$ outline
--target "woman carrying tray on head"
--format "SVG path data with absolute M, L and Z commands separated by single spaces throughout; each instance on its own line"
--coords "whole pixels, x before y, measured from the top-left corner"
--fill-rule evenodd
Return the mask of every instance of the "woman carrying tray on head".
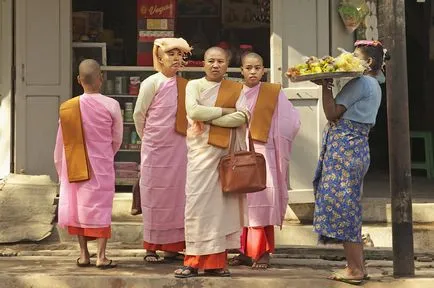
M 358 284 L 368 277 L 364 266 L 363 247 L 361 234 L 362 222 L 362 208 L 361 204 L 362 188 L 362 183 L 370 163 L 368 136 L 370 130 L 375 123 L 381 100 L 381 89 L 376 78 L 381 71 L 386 57 L 381 43 L 377 41 L 356 41 L 354 54 L 368 63 L 370 67 L 363 76 L 353 79 L 347 83 L 334 99 L 332 93 L 332 79 L 314 81 L 317 85 L 322 85 L 323 109 L 329 122 L 323 136 L 323 145 L 313 183 L 315 196 L 314 231 L 319 234 L 319 242 L 326 243 L 331 240 L 343 242 L 347 266 L 342 272 L 332 274 L 329 279 Z

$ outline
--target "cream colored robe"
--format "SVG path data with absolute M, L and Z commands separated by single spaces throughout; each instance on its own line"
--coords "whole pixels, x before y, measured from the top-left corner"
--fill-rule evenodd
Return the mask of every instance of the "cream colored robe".
M 209 125 L 205 125 L 204 133 L 195 136 L 191 127 L 193 121 L 211 121 L 215 125 L 223 127 L 238 127 L 235 134 L 237 135 L 235 149 L 245 149 L 245 118 L 243 113 L 238 112 L 222 116 L 222 109 L 214 106 L 221 83 L 207 81 L 203 78 L 188 82 L 186 89 L 186 108 L 189 124 L 187 132 L 188 161 L 187 170 L 185 220 L 186 255 L 206 255 L 224 252 L 228 249 L 236 249 L 240 247 L 240 233 L 246 218 L 245 211 L 245 195 L 223 194 L 219 180 L 218 165 L 221 157 L 228 154 L 228 149 L 222 149 L 208 144 Z M 247 111 L 243 94 L 237 101 L 237 109 Z

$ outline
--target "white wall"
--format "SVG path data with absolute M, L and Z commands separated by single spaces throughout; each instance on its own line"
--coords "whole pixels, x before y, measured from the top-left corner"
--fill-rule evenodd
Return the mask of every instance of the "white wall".
M 70 98 L 71 92 L 71 0 L 15 0 L 16 4 L 16 59 L 19 77 L 17 78 L 15 99 L 16 113 L 15 140 L 16 138 L 15 171 L 31 175 L 50 175 L 51 179 L 57 179 L 57 174 L 55 170 L 53 159 L 53 152 L 58 126 L 58 110 L 60 104 Z
M 353 44 L 353 35 L 347 32 L 337 12 L 339 0 L 272 0 L 271 62 L 272 81 L 282 83 L 288 97 L 301 114 L 301 128 L 295 142 L 293 144 L 292 156 L 289 175 L 289 192 L 290 202 L 313 202 L 313 196 L 312 181 L 321 147 L 322 132 L 326 122 L 322 107 L 321 92 L 318 86 L 310 82 L 291 83 L 284 74 L 288 68 L 303 61 L 303 56 L 313 56 L 336 55 L 336 47 L 341 47 L 350 50 Z
M 10 165 L 10 151 L 11 147 L 10 136 L 10 129 L 11 111 L 10 107 L 11 103 L 11 93 L 10 89 L 11 77 L 10 69 L 11 69 L 12 30 L 11 25 L 12 21 L 11 17 L 12 13 L 11 0 L 0 1 L 0 179 L 9 173 Z

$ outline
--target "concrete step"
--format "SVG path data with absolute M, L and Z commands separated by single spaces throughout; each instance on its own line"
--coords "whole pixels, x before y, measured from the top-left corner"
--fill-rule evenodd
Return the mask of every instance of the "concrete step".
M 364 223 L 391 223 L 391 210 L 390 199 L 386 198 L 365 198 L 363 201 L 363 219 Z M 132 193 L 116 193 L 114 200 L 112 218 L 113 222 L 133 222 L 142 223 L 142 215 L 138 215 L 134 216 L 130 214 L 132 199 Z M 286 220 L 291 221 L 298 221 L 302 223 L 311 223 L 313 219 L 314 203 L 298 203 L 292 200 L 287 210 Z M 434 203 L 428 203 L 433 200 L 415 199 L 413 205 L 413 219 L 414 223 L 434 223 Z
M 318 244 L 318 236 L 313 230 L 312 225 L 307 225 L 286 223 L 282 227 L 282 231 L 278 228 L 275 229 L 275 237 L 276 245 L 301 245 L 314 246 Z M 367 224 L 362 227 L 362 234 L 368 234 L 373 242 L 375 247 L 390 248 L 392 247 L 392 226 L 389 224 Z M 414 248 L 422 250 L 432 250 L 434 247 L 434 225 L 414 224 L 413 229 Z
M 391 223 L 391 209 L 390 198 L 365 198 L 362 200 L 363 210 L 363 223 Z M 314 203 L 303 202 L 299 203 L 295 202 L 290 202 L 285 219 L 292 221 L 298 221 L 302 223 L 310 223 L 313 221 Z M 412 207 L 413 213 L 413 223 L 434 223 L 434 203 L 432 199 L 417 199 L 413 201 Z
M 277 246 L 298 245 L 302 245 L 313 246 L 317 245 L 317 234 L 313 232 L 312 225 L 292 223 L 287 222 L 282 226 L 282 230 L 278 227 L 275 228 L 275 240 Z M 136 244 L 142 243 L 143 239 L 142 224 L 137 222 L 112 222 L 112 235 L 111 242 L 116 242 Z M 392 229 L 390 224 L 368 224 L 363 226 L 362 231 L 365 234 L 369 234 L 373 242 L 375 247 L 392 248 Z M 426 250 L 434 249 L 434 225 L 415 224 L 413 229 L 414 233 L 414 245 L 415 249 Z M 55 233 L 58 233 L 58 239 L 62 242 L 76 241 L 76 238 L 71 236 L 64 230 L 56 226 Z
M 132 193 L 116 193 L 114 198 L 112 214 L 112 221 L 117 222 L 133 222 L 142 223 L 142 215 L 134 215 L 136 216 L 131 215 L 132 197 Z

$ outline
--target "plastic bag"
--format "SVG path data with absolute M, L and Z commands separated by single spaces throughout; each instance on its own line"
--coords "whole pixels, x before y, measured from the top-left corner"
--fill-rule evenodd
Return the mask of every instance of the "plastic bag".
M 339 6 L 338 11 L 342 19 L 347 30 L 351 33 L 355 31 L 364 20 L 364 19 L 369 12 L 369 8 L 365 0 L 341 0 Z

